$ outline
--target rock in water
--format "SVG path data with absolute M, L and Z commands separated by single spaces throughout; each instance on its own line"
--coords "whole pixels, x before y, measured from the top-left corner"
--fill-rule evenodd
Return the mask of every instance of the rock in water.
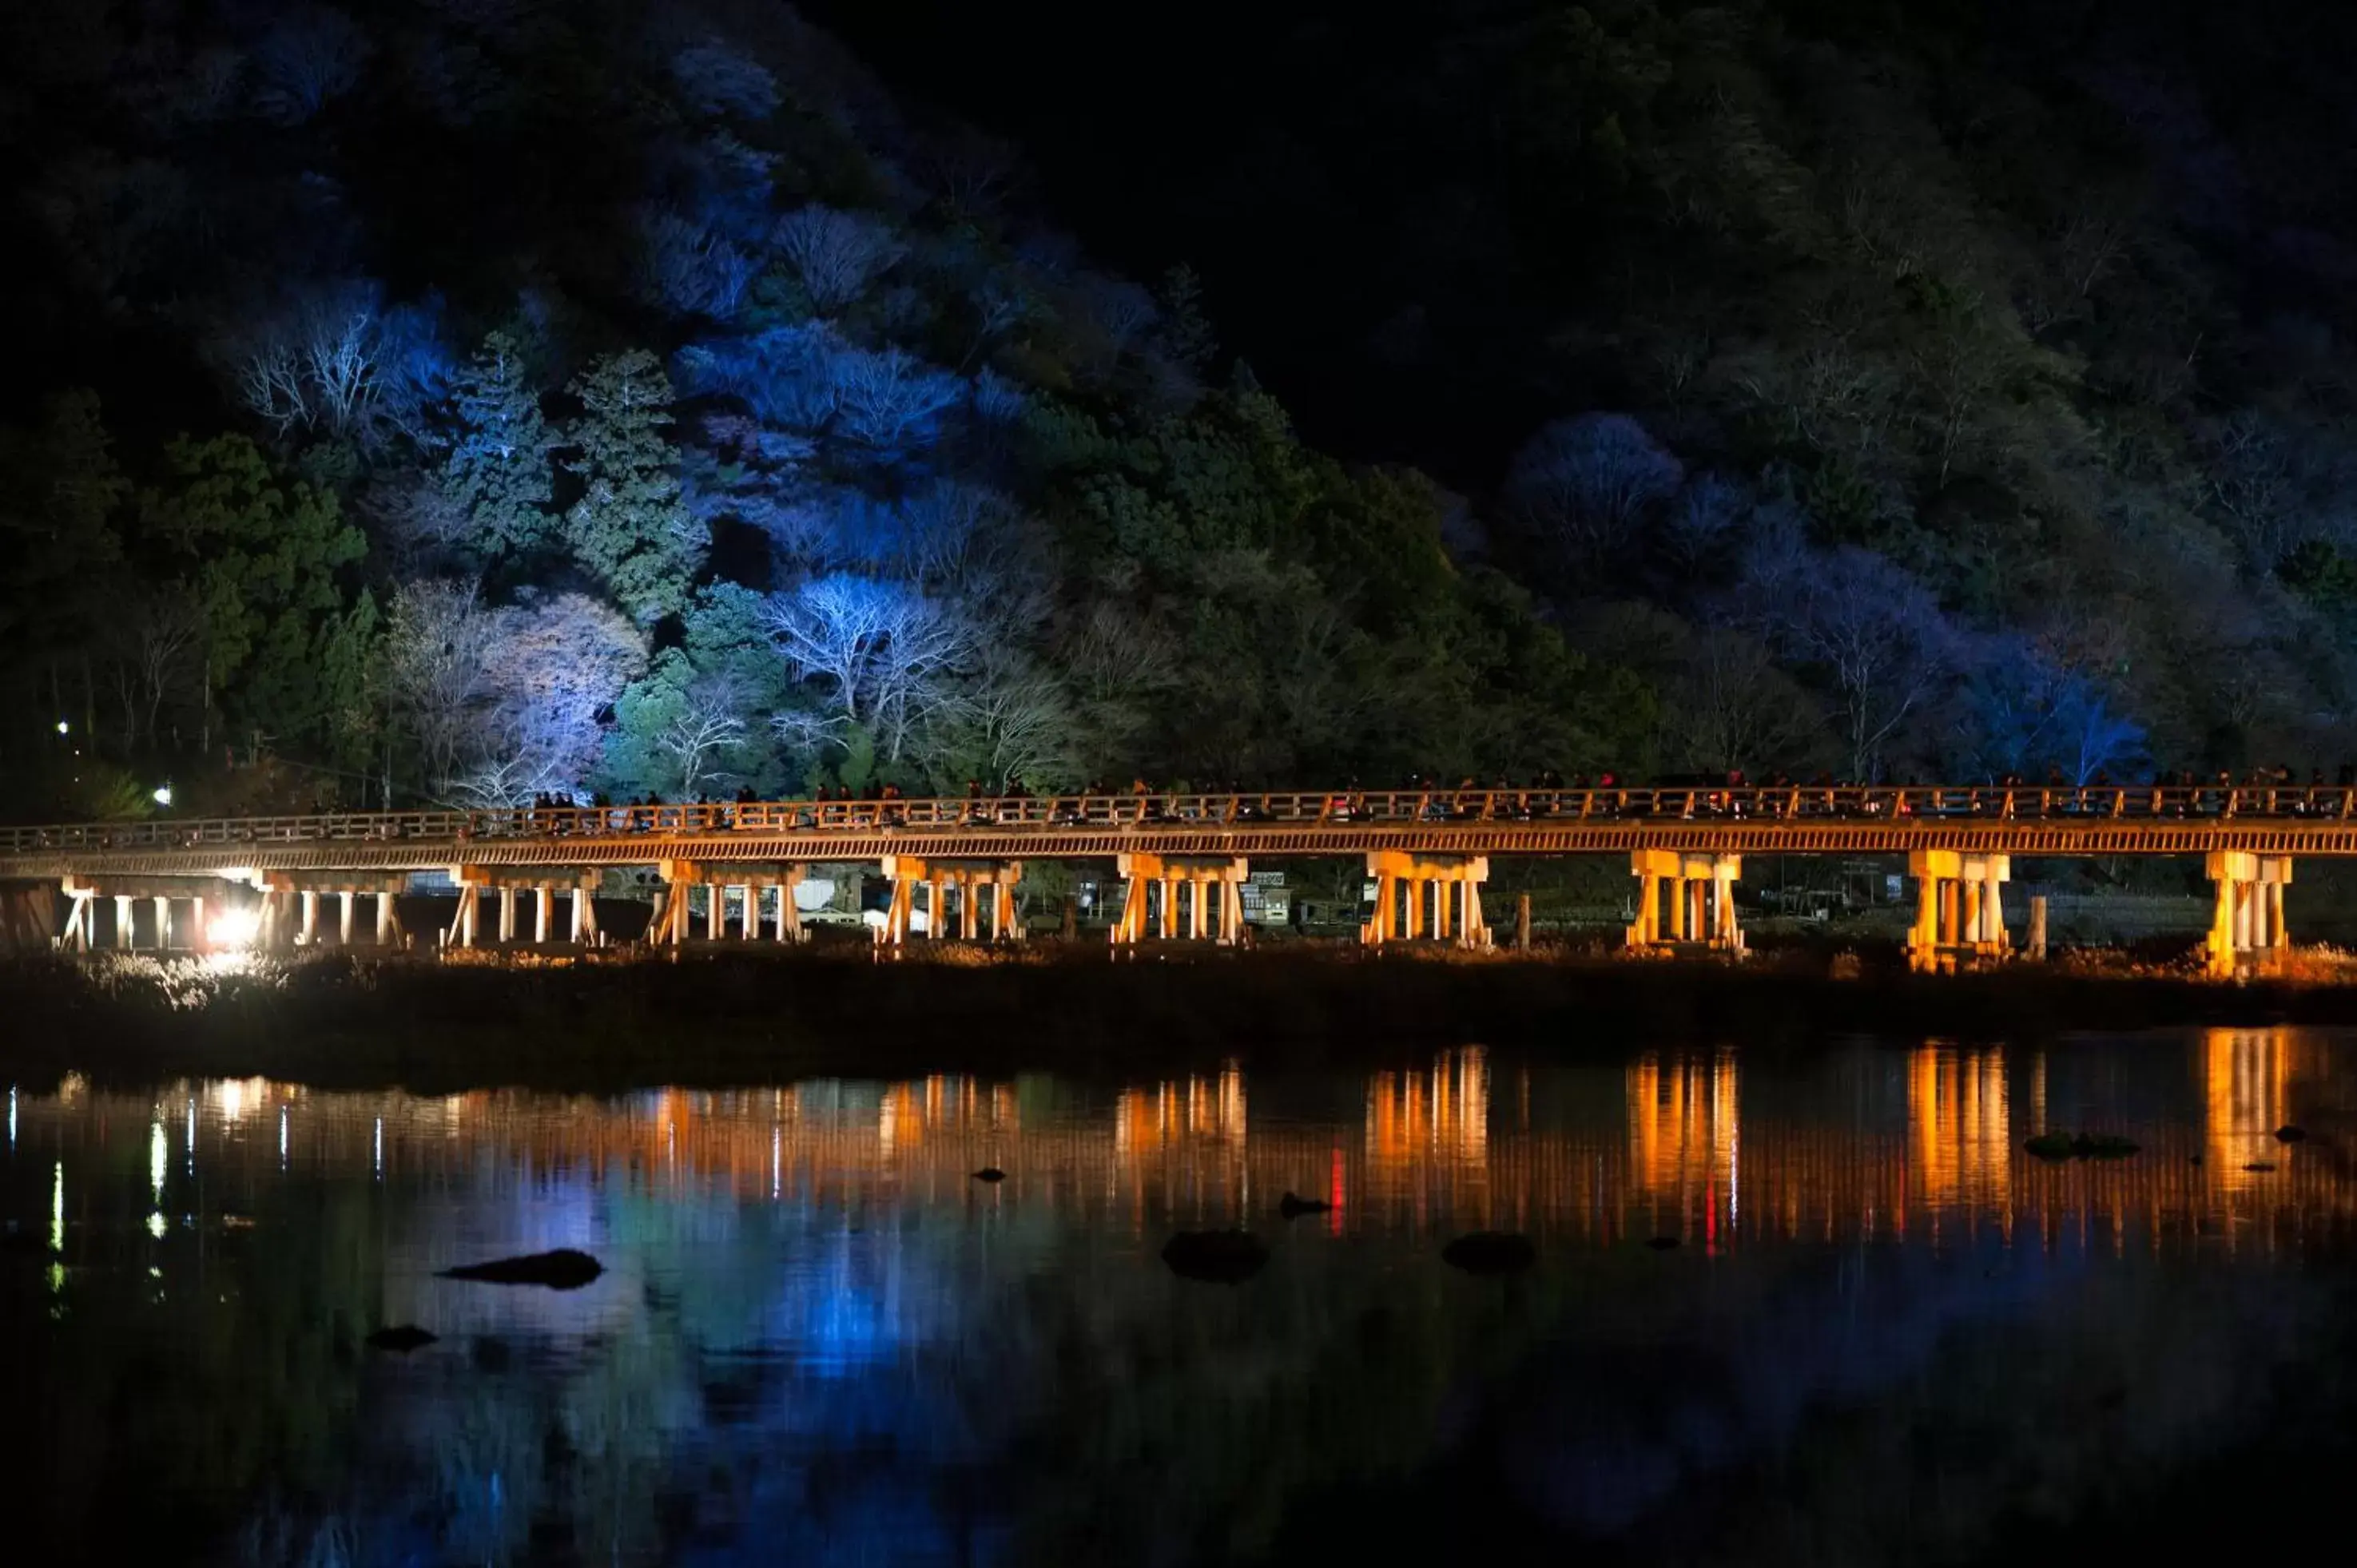
M 1518 1233 L 1493 1231 L 1476 1231 L 1457 1238 L 1443 1248 L 1442 1258 L 1447 1263 L 1470 1273 L 1488 1274 L 1518 1272 L 1531 1267 L 1536 1261 L 1535 1247 L 1529 1238 Z
M 2287 1124 L 2276 1130 L 2274 1136 L 2280 1144 L 2290 1144 L 2304 1141 L 2308 1135 L 2304 1129 L 2295 1124 Z
M 2029 1139 L 2025 1146 L 2028 1152 L 2041 1159 L 2059 1161 L 2070 1158 L 2073 1152 L 2071 1138 L 2059 1133 L 2047 1133 Z
M 2275 1171 L 2277 1167 L 2271 1163 L 2258 1162 L 2247 1164 L 2243 1167 L 2245 1172 L 2255 1173 L 2266 1173 Z
M 1235 1230 L 1211 1231 L 1182 1231 L 1173 1236 L 1161 1251 L 1166 1264 L 1182 1277 L 1212 1283 L 1237 1283 L 1254 1275 L 1267 1262 L 1266 1248 L 1249 1233 Z
M 1287 1190 L 1282 1197 L 1278 1207 L 1281 1217 L 1289 1219 L 1307 1214 L 1328 1212 L 1333 1208 L 1333 1204 L 1323 1200 L 1301 1197 Z
M 368 1337 L 367 1343 L 375 1348 L 402 1353 L 407 1353 L 436 1342 L 436 1336 L 414 1325 L 402 1325 L 379 1329 Z
M 972 1179 L 988 1183 L 997 1183 L 1006 1179 L 1006 1173 L 996 1166 L 985 1166 L 973 1173 Z
M 1664 1251 L 1679 1248 L 1682 1244 L 1680 1237 L 1666 1235 L 1658 1235 L 1652 1238 L 1645 1243 L 1648 1248 L 1659 1251 Z
M 500 1260 L 443 1271 L 441 1278 L 500 1284 L 543 1285 L 554 1290 L 575 1290 L 589 1284 L 604 1272 L 601 1264 L 588 1254 L 571 1249 L 560 1249 L 550 1251 Z
M 2107 1134 L 2083 1134 L 2072 1140 L 2072 1153 L 2079 1157 L 2103 1159 L 2129 1157 L 2140 1152 L 2140 1145 L 2124 1137 Z

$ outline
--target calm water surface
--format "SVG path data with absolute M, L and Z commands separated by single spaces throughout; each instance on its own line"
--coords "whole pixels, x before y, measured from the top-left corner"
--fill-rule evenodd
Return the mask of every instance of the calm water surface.
M 0 1536 L 25 1562 L 1099 1563 L 1417 1556 L 1465 1522 L 1650 1562 L 1970 1561 L 2015 1529 L 2158 1496 L 2278 1435 L 2283 1391 L 2339 1386 L 2357 1211 L 2357 1038 L 2276 1029 L 2087 1040 L 2040 1052 L 1864 1043 L 1784 1063 L 1719 1050 L 1641 1054 L 1614 1068 L 1542 1068 L 1467 1047 L 1389 1071 L 1082 1083 L 1049 1078 L 809 1081 L 725 1093 L 659 1090 L 609 1101 L 500 1091 L 431 1099 L 244 1080 L 105 1091 L 74 1079 L 8 1098 L 0 1341 L 13 1458 Z M 1176 1279 L 1157 1256 L 1174 1229 L 1244 1223 L 1270 1242 L 1269 1266 L 1233 1288 Z M 608 1273 L 570 1294 L 437 1280 L 449 1265 L 560 1245 L 593 1251 Z M 1513 1280 L 1468 1279 L 1437 1261 L 1446 1240 L 1477 1227 L 1527 1230 L 1541 1262 Z M 2145 1147 L 2134 1160 L 2046 1165 L 2020 1147 L 2045 1128 L 2126 1133 Z M 371 1330 L 406 1323 L 439 1337 L 408 1356 L 367 1348 Z M 1331 1200 L 1332 1213 L 1278 1220 L 1286 1190 Z

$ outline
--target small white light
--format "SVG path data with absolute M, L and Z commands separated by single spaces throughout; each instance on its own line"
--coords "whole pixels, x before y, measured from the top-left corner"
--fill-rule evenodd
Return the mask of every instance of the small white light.
M 168 808 L 173 803 L 173 790 L 171 786 L 167 784 L 153 789 L 151 797 L 156 805 Z
M 60 718 L 56 725 L 56 733 L 61 736 L 69 735 L 70 731 L 70 722 Z

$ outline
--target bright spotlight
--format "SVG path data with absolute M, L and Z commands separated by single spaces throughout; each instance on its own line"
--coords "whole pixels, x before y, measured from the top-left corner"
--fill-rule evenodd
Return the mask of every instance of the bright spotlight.
M 250 948 L 259 936 L 259 912 L 249 908 L 232 908 L 221 911 L 210 920 L 207 935 L 212 946 L 221 950 L 240 950 Z
M 173 788 L 167 784 L 157 788 L 151 792 L 151 798 L 157 806 L 168 808 L 173 802 Z
M 56 733 L 61 736 L 70 735 L 70 723 L 66 720 L 60 718 L 56 725 Z

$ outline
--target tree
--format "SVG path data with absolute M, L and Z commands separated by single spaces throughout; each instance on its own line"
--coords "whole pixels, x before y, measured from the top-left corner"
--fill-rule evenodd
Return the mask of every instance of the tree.
M 644 625 L 678 611 L 685 604 L 701 567 L 708 537 L 683 504 L 674 455 L 664 434 L 672 423 L 672 387 L 653 354 L 630 349 L 597 361 L 569 387 L 586 410 L 566 433 L 575 455 L 565 466 L 582 479 L 582 494 L 566 515 L 568 539 L 576 557 L 632 617 Z
M 656 735 L 654 746 L 675 764 L 682 799 L 695 797 L 705 784 L 718 780 L 713 765 L 744 743 L 748 731 L 741 709 L 742 695 L 736 682 L 725 673 L 699 677 L 687 686 L 673 714 Z
M 442 489 L 449 500 L 464 510 L 469 523 L 468 552 L 484 564 L 530 553 L 545 542 L 554 521 L 547 510 L 552 498 L 551 454 L 555 443 L 531 383 L 521 347 L 505 333 L 493 332 L 457 374 L 450 403 L 450 447 L 442 467 Z
M 1702 628 L 1693 639 L 1663 706 L 1669 744 L 1681 768 L 1717 774 L 1744 770 L 1759 773 L 1775 766 L 1792 764 L 1809 754 L 1822 727 L 1812 700 L 1787 673 L 1776 666 L 1767 645 L 1736 627 L 1712 626 Z
M 840 724 L 864 725 L 874 734 L 887 760 L 899 761 L 911 729 L 947 699 L 942 682 L 974 651 L 974 629 L 965 617 L 911 585 L 836 572 L 770 597 L 766 620 L 773 641 L 798 680 L 820 684 L 823 709 L 814 723 L 802 714 L 780 714 L 780 731 L 805 743 L 832 735 Z
M 490 659 L 498 641 L 497 619 L 481 607 L 474 585 L 433 581 L 404 585 L 393 596 L 379 674 L 380 687 L 398 734 L 414 746 L 427 789 L 437 795 L 446 792 L 463 769 L 477 761 L 488 716 L 496 696 Z
M 822 317 L 834 317 L 862 298 L 874 280 L 895 264 L 904 252 L 889 226 L 877 219 L 813 204 L 780 218 L 770 232 L 773 245 L 797 273 L 813 310 Z
M 2058 661 L 2018 635 L 2003 634 L 1986 639 L 1975 660 L 1961 731 L 1966 764 L 1986 779 L 2012 774 L 2036 778 L 2055 768 L 2075 785 L 2089 784 L 2100 774 L 2143 761 L 2146 739 L 2142 727 L 2119 712 L 2092 678 Z
M 1683 467 L 1631 416 L 1613 413 L 1591 413 L 1553 423 L 1537 433 L 1514 458 L 1506 483 L 1508 501 L 1526 529 L 1552 552 L 1562 565 L 1589 570 L 1620 555 L 1632 541 L 1639 524 L 1650 510 L 1675 493 L 1684 478 Z
M 892 455 L 931 445 L 936 436 L 936 417 L 960 402 L 965 387 L 957 378 L 898 348 L 890 346 L 877 352 L 848 348 L 834 355 L 828 388 L 834 418 L 827 428 L 880 454 Z
M 942 720 L 947 732 L 934 745 L 936 770 L 980 779 L 995 792 L 1017 780 L 1029 787 L 1050 787 L 1071 780 L 1074 715 L 1063 686 L 1051 672 L 1017 654 L 985 652 L 973 679 L 961 684 L 945 705 Z
M 745 685 L 728 671 L 699 671 L 683 650 L 665 650 L 644 678 L 633 683 L 615 704 L 616 726 L 608 746 L 609 775 L 626 789 L 651 788 L 687 799 L 734 774 L 750 734 Z
M 346 14 L 322 5 L 296 9 L 269 32 L 253 56 L 258 79 L 257 105 L 266 116 L 281 125 L 298 125 L 317 115 L 330 102 L 352 90 L 373 47 L 366 32 Z
M 173 483 L 142 497 L 143 531 L 162 547 L 204 622 L 204 693 L 208 709 L 215 700 L 254 734 L 319 736 L 329 720 L 322 661 L 335 620 L 347 607 L 339 573 L 364 554 L 365 540 L 343 520 L 334 497 L 302 482 L 281 480 L 252 442 L 225 435 L 210 442 L 173 441 L 166 450 Z
M 1936 601 L 1909 573 L 1886 558 L 1856 545 L 1797 554 L 1788 535 L 1759 539 L 1747 564 L 1747 591 L 1751 613 L 1792 660 L 1826 681 L 1835 695 L 1850 778 L 1866 782 L 1880 776 L 1888 747 L 1909 721 L 1920 715 L 1944 689 L 1954 662 L 1957 641 Z
M 111 623 L 113 680 L 122 712 L 124 749 L 127 756 L 144 743 L 151 746 L 158 742 L 160 716 L 167 701 L 198 694 L 201 690 L 202 643 L 206 621 L 197 604 L 184 592 L 167 587 L 151 591 L 120 610 Z

